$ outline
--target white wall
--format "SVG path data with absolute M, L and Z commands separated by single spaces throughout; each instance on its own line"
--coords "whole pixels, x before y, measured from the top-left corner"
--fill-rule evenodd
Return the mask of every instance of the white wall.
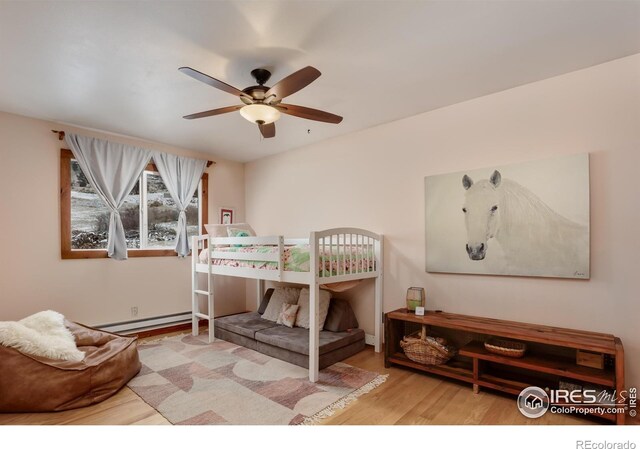
M 191 310 L 191 293 L 190 260 L 173 257 L 132 258 L 125 261 L 102 259 L 80 260 L 60 260 L 59 175 L 59 149 L 66 146 L 50 129 L 62 129 L 182 155 L 210 159 L 210 155 L 201 154 L 156 143 L 103 134 L 0 112 L 0 211 L 0 320 L 18 319 L 44 309 L 57 310 L 73 320 L 92 325 L 131 320 L 130 308 L 135 305 L 139 310 L 138 318 L 146 318 Z M 244 218 L 244 184 L 242 164 L 213 158 L 218 163 L 209 168 L 209 222 L 217 222 L 219 206 L 235 207 L 238 221 Z M 244 311 L 244 281 L 225 278 L 216 284 L 217 315 Z
M 640 311 L 638 296 L 638 274 L 640 205 L 637 173 L 640 168 L 640 54 L 598 66 L 501 92 L 252 162 L 245 166 L 247 220 L 259 234 L 285 234 L 289 236 L 307 236 L 309 231 L 338 226 L 357 226 L 385 234 L 385 270 L 384 311 L 402 307 L 407 286 L 425 286 L 428 308 L 452 312 L 608 332 L 621 337 L 625 346 L 628 384 L 640 385 L 640 334 L 636 326 Z M 584 152 L 591 153 L 591 281 L 576 280 L 424 273 L 424 176 Z M 349 293 L 361 324 L 369 334 L 373 331 L 373 288 L 370 282 Z M 247 308 L 255 308 L 254 296 L 247 296 Z

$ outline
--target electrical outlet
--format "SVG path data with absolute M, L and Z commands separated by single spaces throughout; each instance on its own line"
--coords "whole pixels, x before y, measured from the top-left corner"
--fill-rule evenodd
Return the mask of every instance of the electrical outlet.
M 137 317 L 138 315 L 138 307 L 136 306 L 132 307 L 131 308 L 131 316 L 133 317 Z

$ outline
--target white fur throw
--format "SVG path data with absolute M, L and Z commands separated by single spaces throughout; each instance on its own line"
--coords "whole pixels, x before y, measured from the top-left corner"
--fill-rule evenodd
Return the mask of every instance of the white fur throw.
M 0 344 L 13 348 L 26 354 L 61 360 L 82 361 L 85 353 L 77 349 L 73 335 L 64 324 L 64 316 L 54 311 L 49 310 L 40 312 L 16 322 L 10 321 L 0 323 Z

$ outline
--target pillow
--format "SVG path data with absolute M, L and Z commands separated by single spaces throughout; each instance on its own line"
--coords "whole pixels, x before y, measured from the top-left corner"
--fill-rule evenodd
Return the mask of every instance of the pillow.
M 251 227 L 251 226 L 245 223 L 235 223 L 230 225 L 224 224 L 205 224 L 205 228 L 208 234 L 209 235 L 214 238 L 219 237 L 229 237 L 228 228 L 231 227 L 238 229 L 243 229 L 247 231 L 251 237 L 256 235 L 255 231 Z M 227 246 L 225 245 L 215 245 L 218 246 Z
M 251 236 L 249 232 L 250 231 L 244 230 L 246 229 L 227 227 L 228 237 L 247 237 Z M 237 244 L 233 244 L 232 247 L 236 247 L 251 246 L 249 245 Z
M 300 288 L 282 287 L 275 288 L 263 315 L 262 318 L 271 321 L 276 322 L 282 310 L 282 304 L 297 304 L 300 293 Z
M 282 324 L 290 328 L 292 328 L 296 319 L 297 312 L 300 306 L 296 304 L 291 304 L 283 303 L 282 306 L 281 311 L 279 315 L 277 320 L 277 324 Z
M 265 291 L 265 292 L 257 312 L 261 315 L 263 315 L 268 305 L 272 295 L 274 291 L 274 288 L 270 288 Z
M 335 332 L 342 332 L 351 329 L 358 329 L 359 324 L 352 308 L 347 300 L 333 298 L 331 301 L 325 323 L 324 324 L 324 330 Z
M 228 227 L 227 232 L 229 237 L 248 237 L 252 235 L 247 230 L 239 228 L 234 228 Z
M 233 224 L 205 224 L 205 228 L 208 234 L 212 237 L 228 237 L 228 233 L 227 229 L 230 227 L 246 230 L 252 236 L 257 235 L 250 225 L 245 223 L 235 223 Z
M 205 228 L 209 236 L 214 238 L 217 237 L 228 237 L 227 226 L 228 225 L 218 224 L 205 224 Z
M 309 288 L 303 288 L 300 292 L 298 303 L 300 307 L 296 319 L 295 326 L 309 329 L 310 325 L 309 320 L 310 305 L 309 304 Z M 327 316 L 331 298 L 331 293 L 325 290 L 320 290 L 319 301 L 319 329 L 322 330 Z

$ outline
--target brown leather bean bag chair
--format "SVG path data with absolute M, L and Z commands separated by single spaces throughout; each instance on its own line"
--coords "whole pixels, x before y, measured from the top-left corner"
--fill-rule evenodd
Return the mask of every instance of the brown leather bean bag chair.
M 31 412 L 60 411 L 82 407 L 101 402 L 114 394 L 139 372 L 141 365 L 139 360 L 136 341 L 138 337 L 125 337 L 65 321 L 65 324 L 75 336 L 77 348 L 86 353 L 82 362 L 56 360 L 24 354 L 14 349 L 0 345 L 0 412 Z

